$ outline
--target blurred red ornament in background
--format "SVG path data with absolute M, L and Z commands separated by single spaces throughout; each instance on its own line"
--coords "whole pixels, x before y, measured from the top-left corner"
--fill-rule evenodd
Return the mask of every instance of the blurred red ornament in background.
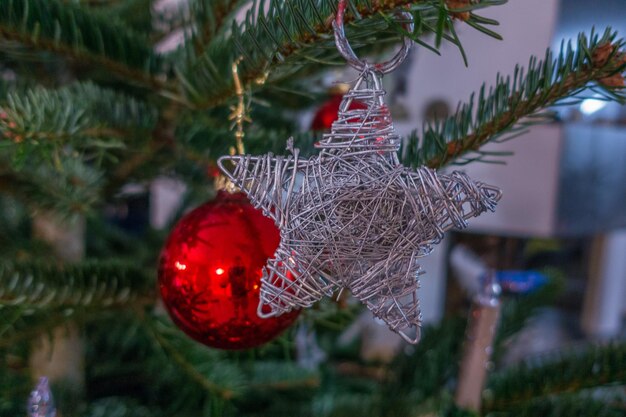
M 275 338 L 295 321 L 301 311 L 293 311 L 277 317 L 262 319 L 257 314 L 262 268 L 274 253 L 280 241 L 279 231 L 272 220 L 264 216 L 261 211 L 254 208 L 243 193 L 231 193 L 220 191 L 215 200 L 206 203 L 184 216 L 173 229 L 161 253 L 159 269 L 159 285 L 162 298 L 172 319 L 180 329 L 192 338 L 210 347 L 232 350 L 256 347 Z
M 334 121 L 337 120 L 339 108 L 343 98 L 343 94 L 333 94 L 316 112 L 312 121 L 311 128 L 313 130 L 323 131 L 330 130 Z M 358 101 L 353 101 L 348 108 L 350 110 L 367 109 L 367 105 Z
M 211 164 L 207 165 L 206 172 L 207 177 L 213 179 L 217 178 L 222 175 L 217 165 L 213 163 L 209 163 Z

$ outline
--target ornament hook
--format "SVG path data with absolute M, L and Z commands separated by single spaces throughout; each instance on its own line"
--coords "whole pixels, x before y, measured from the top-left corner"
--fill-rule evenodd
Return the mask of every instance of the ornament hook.
M 357 57 L 350 44 L 345 34 L 344 25 L 344 16 L 347 0 L 339 0 L 337 12 L 335 20 L 332 22 L 335 36 L 335 42 L 338 50 L 350 65 L 361 72 L 370 67 L 372 67 L 382 74 L 389 73 L 395 69 L 405 60 L 412 45 L 412 41 L 408 37 L 403 37 L 403 42 L 400 49 L 393 58 L 383 63 L 371 64 Z M 408 21 L 405 25 L 408 32 L 413 32 L 414 25 L 411 14 L 406 11 L 399 11 L 395 14 Z

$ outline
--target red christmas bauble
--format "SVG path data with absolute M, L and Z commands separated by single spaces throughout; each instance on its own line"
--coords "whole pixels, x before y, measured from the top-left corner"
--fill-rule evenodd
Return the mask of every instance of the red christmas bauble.
M 322 105 L 316 112 L 312 121 L 311 128 L 313 130 L 330 130 L 333 122 L 337 120 L 340 106 L 343 98 L 341 94 L 331 95 L 331 98 Z M 367 105 L 359 101 L 353 100 L 348 108 L 351 110 L 366 109 Z
M 162 298 L 173 321 L 190 337 L 208 346 L 223 349 L 247 349 L 266 343 L 280 334 L 296 320 L 300 311 L 293 311 L 277 317 L 262 319 L 257 314 L 262 268 L 274 253 L 280 241 L 279 231 L 273 221 L 252 206 L 244 194 L 220 191 L 215 200 L 204 204 L 183 217 L 172 231 L 161 253 L 159 268 L 159 284 Z

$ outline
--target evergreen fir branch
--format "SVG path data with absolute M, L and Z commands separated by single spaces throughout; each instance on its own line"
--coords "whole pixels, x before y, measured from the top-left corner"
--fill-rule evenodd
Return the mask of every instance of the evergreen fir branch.
M 64 3 L 69 4 L 81 3 L 80 4 L 91 7 L 105 7 L 118 5 L 122 5 L 129 2 L 129 0 L 60 0 Z M 130 0 L 131 2 L 134 0 Z
M 97 403 L 96 398 L 111 398 L 107 403 L 112 403 L 115 396 L 117 401 L 127 400 L 134 399 L 133 403 L 158 408 L 151 393 L 155 392 L 154 388 L 156 376 L 161 371 L 154 371 L 151 364 L 157 358 L 162 359 L 160 347 L 155 345 L 154 340 L 144 323 L 145 317 L 142 310 L 112 310 L 108 309 L 91 319 L 83 326 L 84 332 L 84 339 L 89 342 L 86 351 L 85 364 L 92 386 L 96 388 L 90 394 L 90 403 Z M 164 413 L 165 416 L 173 414 Z
M 117 163 L 117 159 L 128 154 L 130 149 L 139 151 L 156 143 L 152 136 L 163 132 L 156 130 L 158 113 L 156 108 L 128 96 L 88 83 L 77 83 L 55 90 L 50 90 L 40 87 L 10 93 L 0 107 L 0 132 L 4 145 L 0 151 L 3 160 L 7 161 L 0 173 L 0 186 L 32 207 L 59 210 L 65 215 L 77 212 L 87 212 L 101 197 L 103 171 L 115 163 L 117 169 L 121 169 L 124 163 Z
M 154 24 L 153 20 L 159 16 L 152 16 L 157 14 L 153 8 L 154 0 L 125 0 L 121 1 L 117 0 L 115 1 L 93 2 L 94 1 L 80 2 L 91 7 L 97 8 L 98 12 L 103 16 L 110 20 L 123 22 L 128 27 L 148 38 L 152 34 Z
M 4 349 L 49 333 L 50 331 L 71 320 L 75 323 L 82 323 L 100 313 L 92 309 L 76 308 L 49 308 L 36 310 L 23 306 L 3 306 L 0 309 L 0 348 Z
M 162 358 L 155 358 L 162 376 L 156 383 L 163 384 L 164 391 L 172 384 L 185 387 L 176 393 L 177 397 L 182 396 L 188 405 L 198 403 L 208 395 L 226 402 L 237 402 L 244 408 L 249 407 L 246 403 L 248 398 L 273 398 L 277 394 L 286 395 L 297 391 L 301 396 L 306 390 L 315 389 L 320 383 L 319 375 L 315 372 L 306 370 L 289 361 L 268 360 L 258 357 L 252 362 L 240 360 L 241 355 L 209 349 L 189 339 L 162 317 L 152 316 L 147 323 L 157 343 L 163 350 L 168 359 L 166 367 Z
M 212 165 L 217 157 L 228 153 L 233 141 L 233 132 L 227 127 L 209 124 L 194 124 L 186 126 L 180 126 L 176 136 L 183 145 L 179 147 L 182 169 L 192 161 L 204 167 Z M 252 154 L 258 154 L 266 152 L 272 152 L 276 154 L 281 154 L 285 152 L 287 140 L 292 136 L 294 140 L 294 145 L 302 150 L 301 156 L 309 156 L 315 152 L 313 145 L 320 135 L 313 132 L 308 132 L 293 134 L 293 130 L 284 128 L 268 129 L 255 127 L 250 128 L 246 133 L 245 142 L 246 151 Z
M 24 354 L 19 355 L 15 355 L 9 350 L 0 350 L 0 391 L 3 395 L 0 395 L 0 416 L 22 416 L 24 413 L 24 400 L 32 388 L 32 380 L 23 363 L 25 358 L 20 357 Z
M 140 310 L 104 310 L 100 315 L 85 326 L 85 333 L 90 342 L 90 347 L 86 359 L 91 369 L 91 374 L 100 380 L 104 377 L 109 377 L 111 372 L 115 372 L 126 366 L 131 366 L 132 362 L 136 362 L 139 367 L 145 366 L 144 362 L 154 354 L 154 345 L 152 337 L 145 329 L 143 312 Z
M 297 391 L 301 393 L 306 389 L 318 388 L 320 384 L 320 376 L 315 372 L 304 369 L 288 361 L 267 361 L 259 360 L 254 363 L 251 370 L 249 390 L 265 392 L 274 392 L 278 391 L 282 392 Z
M 8 81 L 3 79 L 0 76 L 0 100 L 4 101 L 5 97 L 11 92 L 15 89 L 15 87 L 14 83 Z
M 464 49 L 455 29 L 455 20 L 460 20 L 483 33 L 498 40 L 503 40 L 499 34 L 487 28 L 487 25 L 499 25 L 497 21 L 479 16 L 474 12 L 479 9 L 505 4 L 509 0 L 491 0 L 489 1 L 471 2 L 445 1 L 439 3 L 438 7 L 431 7 L 437 4 L 427 4 L 413 8 L 413 21 L 415 28 L 412 34 L 403 29 L 402 24 L 388 16 L 384 16 L 385 20 L 400 33 L 410 38 L 418 45 L 438 54 L 443 40 L 455 45 L 459 49 L 465 65 L 469 65 Z M 435 40 L 434 45 L 429 44 L 422 39 L 427 34 L 434 34 Z M 465 3 L 464 7 L 459 7 L 459 3 Z
M 0 212 L 3 214 L 0 217 L 0 257 L 5 256 L 7 248 L 11 246 L 12 241 L 17 241 L 26 245 L 30 243 L 31 237 L 30 218 L 29 214 L 19 202 L 10 196 L 0 194 Z
M 384 385 L 382 398 L 385 403 L 384 408 L 389 416 L 402 415 L 407 415 L 415 408 L 415 404 L 420 404 L 436 395 L 448 381 L 456 376 L 466 323 L 464 318 L 457 317 L 444 320 L 440 325 L 422 328 L 422 339 L 411 354 L 407 355 L 400 354 L 391 367 L 391 379 Z
M 40 262 L 24 264 L 6 262 L 0 265 L 0 306 L 18 306 L 25 309 L 76 308 L 103 308 L 125 306 L 134 306 L 153 301 L 153 281 L 138 267 L 117 262 L 86 261 L 77 264 L 57 265 Z
M 191 26 L 193 27 L 189 41 L 193 46 L 194 51 L 197 56 L 202 55 L 215 38 L 222 32 L 233 13 L 237 11 L 241 6 L 249 2 L 249 0 L 194 0 L 189 3 L 189 13 L 192 18 Z
M 101 399 L 89 404 L 87 408 L 81 415 L 84 417 L 157 417 L 164 416 L 159 409 L 146 407 L 129 398 L 121 397 L 110 397 Z
M 558 394 L 578 392 L 583 389 L 610 384 L 626 384 L 626 344 L 613 343 L 608 345 L 592 346 L 581 352 L 573 351 L 566 353 L 559 353 L 557 359 L 550 357 L 527 362 L 493 375 L 489 378 L 487 390 L 485 396 L 484 408 L 488 411 L 503 411 L 510 410 L 534 399 Z
M 83 64 L 87 64 L 94 68 L 105 68 L 121 80 L 161 90 L 165 85 L 162 79 L 157 76 L 160 66 L 159 58 L 154 53 L 150 44 L 144 39 L 119 22 L 113 21 L 95 11 L 72 4 L 64 4 L 58 0 L 5 0 L 0 3 L 0 39 L 16 41 L 37 51 L 49 51 Z
M 505 78 L 498 76 L 496 84 L 487 91 L 484 84 L 477 96 L 473 95 L 467 103 L 459 104 L 456 114 L 447 119 L 424 127 L 421 139 L 416 132 L 411 135 L 404 149 L 403 158 L 410 165 L 438 168 L 454 161 L 461 164 L 477 160 L 485 160 L 489 153 L 480 151 L 480 147 L 490 142 L 501 142 L 514 137 L 531 125 L 545 122 L 549 119 L 544 109 L 581 93 L 593 83 L 597 84 L 592 91 L 602 95 L 605 100 L 626 102 L 621 74 L 626 68 L 626 55 L 623 50 L 626 44 L 623 39 L 617 39 L 617 33 L 608 28 L 601 37 L 592 31 L 590 37 L 580 33 L 576 46 L 569 45 L 555 58 L 549 49 L 543 61 L 531 58 L 527 69 L 517 67 L 512 77 Z
M 328 417 L 377 417 L 381 416 L 380 409 L 375 399 L 368 393 L 360 392 L 357 390 L 350 392 L 346 390 L 338 390 L 334 392 L 329 391 L 315 397 L 312 406 L 312 413 L 308 414 L 297 414 L 315 417 L 319 416 Z
M 36 158 L 31 158 L 29 154 L 19 155 L 16 162 L 15 157 L 8 161 L 6 157 L 0 158 L 0 191 L 10 195 L 32 210 L 47 210 L 55 213 L 62 217 L 70 217 L 78 213 L 87 213 L 100 201 L 102 185 L 102 174 L 78 159 L 69 156 L 55 161 L 54 167 L 47 164 Z
M 102 150 L 124 147 L 124 142 L 139 137 L 149 137 L 156 124 L 157 116 L 156 109 L 125 95 L 101 88 L 91 83 L 78 83 L 56 90 L 49 90 L 42 87 L 36 87 L 26 91 L 10 93 L 0 107 L 0 136 L 14 144 L 15 152 L 23 155 L 36 153 L 43 156 L 55 154 L 54 149 L 62 149 L 71 144 L 73 151 L 85 151 L 91 148 Z
M 232 62 L 238 57 L 243 57 L 238 71 L 243 83 L 251 87 L 258 87 L 268 83 L 273 83 L 293 75 L 304 66 L 337 61 L 338 55 L 335 47 L 331 23 L 336 7 L 336 0 L 274 0 L 269 3 L 267 12 L 253 8 L 248 13 L 244 22 L 240 24 L 234 23 L 229 38 L 213 42 L 201 56 L 196 55 L 194 49 L 187 47 L 187 57 L 184 64 L 177 68 L 178 78 L 190 102 L 197 108 L 210 108 L 221 104 L 235 95 L 229 65 L 222 64 Z M 444 37 L 443 31 L 452 26 L 453 13 L 440 0 L 390 0 L 382 2 L 374 2 L 367 0 L 356 0 L 351 5 L 352 14 L 346 16 L 347 33 L 355 50 L 360 51 L 364 45 L 371 45 L 374 38 L 379 48 L 389 40 L 404 32 L 399 24 L 386 22 L 382 17 L 398 8 L 414 6 L 415 18 L 419 20 L 415 34 L 410 35 L 416 39 L 432 30 Z M 480 0 L 467 7 L 473 9 L 502 4 L 504 0 Z M 446 21 L 445 25 L 425 24 L 433 18 L 433 11 L 438 12 L 434 18 Z M 468 21 L 474 21 L 478 25 L 485 21 L 472 16 Z M 454 36 L 445 35 L 448 39 L 455 40 Z M 359 30 L 352 30 L 352 26 L 356 26 Z
M 499 412 L 499 411 L 489 413 L 488 417 L 570 417 L 574 416 L 579 417 L 620 417 L 624 415 L 624 410 L 623 405 L 613 404 L 605 399 L 598 399 L 588 394 L 580 395 L 563 395 L 536 399 L 523 403 L 506 411 Z
M 90 232 L 86 234 L 85 250 L 89 258 L 104 259 L 116 259 L 131 262 L 140 265 L 153 265 L 157 254 L 162 247 L 166 234 L 171 228 L 157 231 L 149 229 L 142 233 L 129 232 L 122 224 L 112 224 L 110 219 L 103 216 L 88 216 L 86 228 Z M 108 200 L 112 205 L 122 201 L 126 201 L 128 194 L 121 193 L 116 199 Z M 206 198 L 206 190 L 203 198 Z
M 180 387 L 187 386 L 187 392 L 178 392 L 177 394 L 184 398 L 199 395 L 203 397 L 207 392 L 224 400 L 229 400 L 241 393 L 245 379 L 240 369 L 222 360 L 217 351 L 210 350 L 186 337 L 182 333 L 163 318 L 155 316 L 148 319 L 147 323 L 156 342 L 162 349 L 167 358 L 168 365 L 165 366 L 162 358 L 154 364 L 165 377 L 161 380 L 167 385 L 177 380 Z M 189 381 L 194 382 L 190 387 Z M 196 390 L 200 387 L 201 391 Z

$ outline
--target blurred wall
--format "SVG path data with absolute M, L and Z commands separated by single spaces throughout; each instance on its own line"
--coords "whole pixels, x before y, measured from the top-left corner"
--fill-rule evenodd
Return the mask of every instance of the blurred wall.
M 421 121 L 427 103 L 432 99 L 443 98 L 454 108 L 459 100 L 466 101 L 471 93 L 478 90 L 483 82 L 490 84 L 495 82 L 497 73 L 510 74 L 517 63 L 526 64 L 531 55 L 543 55 L 546 49 L 552 42 L 558 11 L 558 0 L 510 0 L 507 4 L 478 11 L 478 14 L 500 21 L 500 26 L 492 28 L 503 37 L 502 41 L 491 38 L 472 28 L 459 22 L 457 26 L 459 35 L 468 57 L 469 64 L 466 68 L 456 46 L 449 44 L 443 45 L 441 57 L 417 45 L 414 49 L 413 64 L 409 81 L 407 102 L 413 124 Z

